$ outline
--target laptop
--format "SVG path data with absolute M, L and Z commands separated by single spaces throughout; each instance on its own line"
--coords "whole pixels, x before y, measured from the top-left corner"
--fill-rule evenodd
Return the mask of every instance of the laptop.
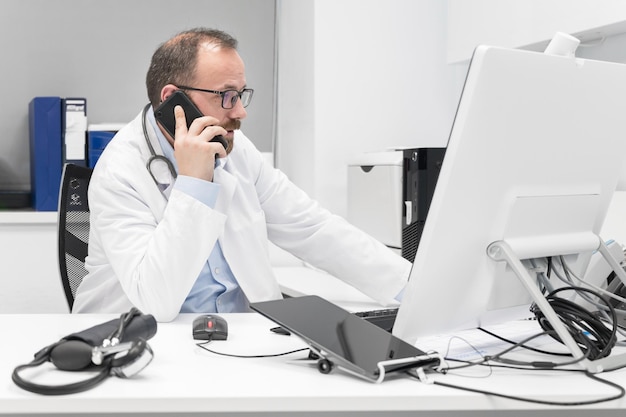
M 425 372 L 439 366 L 441 361 L 440 355 L 436 353 L 427 353 L 400 339 L 376 325 L 364 320 L 319 296 L 312 295 L 250 304 L 251 308 L 304 340 L 318 359 L 318 369 L 323 373 L 329 372 L 331 368 L 336 367 L 352 374 L 374 382 L 382 382 L 387 375 L 419 368 Z

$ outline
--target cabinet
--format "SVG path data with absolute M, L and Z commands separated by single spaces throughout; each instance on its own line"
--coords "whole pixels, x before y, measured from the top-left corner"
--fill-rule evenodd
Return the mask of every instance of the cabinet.
M 65 313 L 69 311 L 61 282 L 57 258 L 57 212 L 16 211 L 14 212 L 0 212 L 0 258 L 1 262 L 0 295 L 0 313 Z

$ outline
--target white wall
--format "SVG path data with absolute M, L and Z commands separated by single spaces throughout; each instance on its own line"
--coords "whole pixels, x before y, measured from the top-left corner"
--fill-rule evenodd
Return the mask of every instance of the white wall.
M 476 45 L 481 44 L 509 47 L 524 47 L 530 49 L 543 51 L 548 42 L 556 32 L 564 32 L 574 35 L 584 43 L 593 43 L 604 36 L 611 36 L 617 33 L 623 33 L 626 28 L 626 3 L 622 0 L 506 0 L 448 0 L 448 61 L 453 62 L 469 60 Z
M 446 64 L 446 3 L 438 0 L 300 0 L 278 2 L 278 110 L 276 152 L 278 166 L 294 181 L 333 212 L 345 216 L 347 211 L 347 168 L 349 159 L 357 153 L 382 150 L 392 147 L 445 146 L 465 71 Z
M 314 61 L 314 0 L 284 1 L 278 0 L 277 5 L 276 29 L 277 45 L 277 100 L 276 138 L 274 142 L 275 164 L 297 184 L 312 195 L 315 190 L 315 160 L 313 156 L 316 143 L 314 106 L 315 96 L 314 86 L 315 82 Z

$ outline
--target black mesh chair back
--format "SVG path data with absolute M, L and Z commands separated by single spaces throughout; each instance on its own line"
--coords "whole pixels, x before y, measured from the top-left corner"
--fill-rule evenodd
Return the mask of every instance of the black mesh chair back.
M 85 259 L 87 255 L 89 236 L 89 208 L 87 191 L 92 172 L 91 168 L 70 164 L 65 164 L 62 177 L 59 200 L 58 245 L 59 264 L 62 283 L 68 304 L 71 311 L 77 289 L 87 272 L 84 266 Z

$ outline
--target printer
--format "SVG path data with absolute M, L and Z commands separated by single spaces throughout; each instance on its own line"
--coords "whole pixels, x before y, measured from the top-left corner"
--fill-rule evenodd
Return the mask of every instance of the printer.
M 406 259 L 413 262 L 421 236 L 445 153 L 445 148 L 406 148 L 375 152 L 369 152 L 356 155 L 348 161 L 348 208 L 347 217 L 348 221 L 363 230 L 400 254 Z

